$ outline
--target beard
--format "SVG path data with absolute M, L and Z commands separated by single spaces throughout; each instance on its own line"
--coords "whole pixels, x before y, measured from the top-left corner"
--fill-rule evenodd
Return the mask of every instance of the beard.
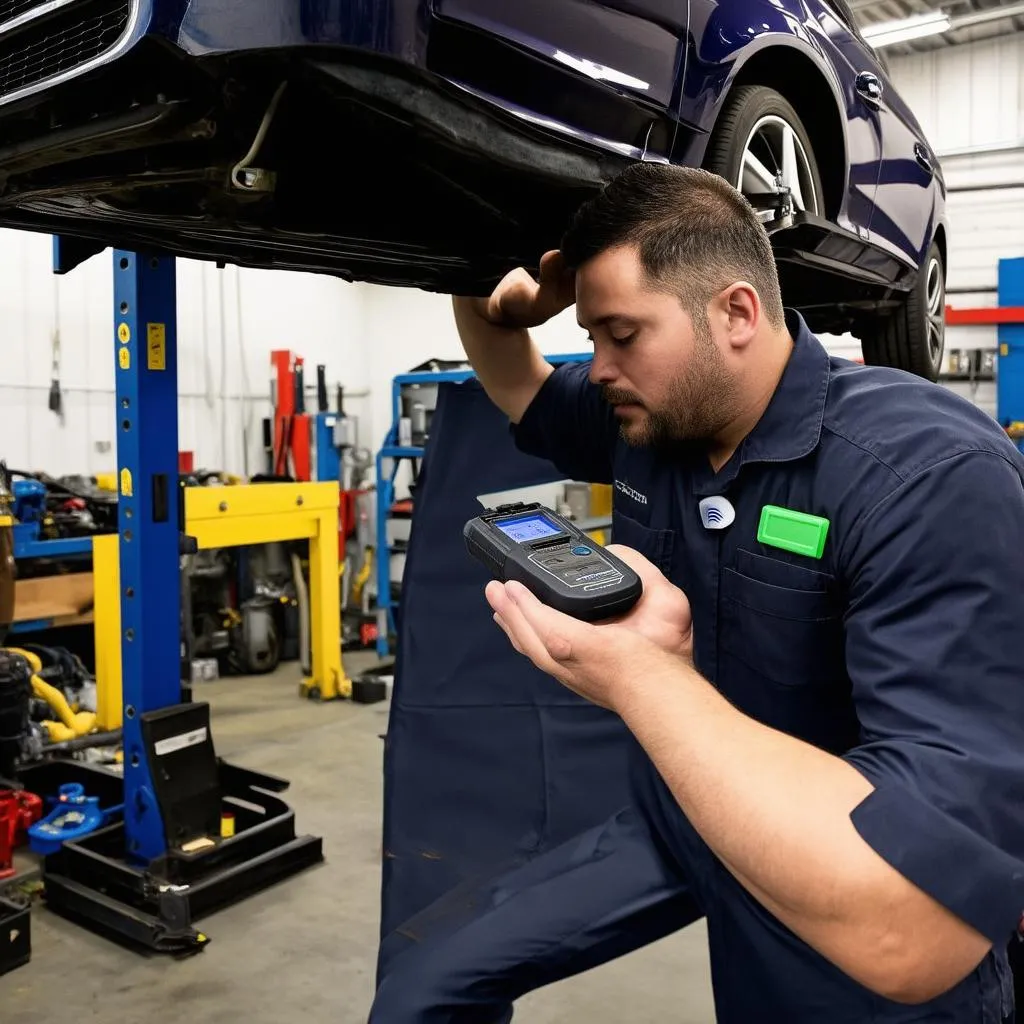
M 657 407 L 647 406 L 636 393 L 608 385 L 601 385 L 602 397 L 611 405 L 636 404 L 641 410 L 636 416 L 620 423 L 620 437 L 632 447 L 658 447 L 671 448 L 680 444 L 709 441 L 718 436 L 733 418 L 736 402 L 737 384 L 729 373 L 724 358 L 712 339 L 701 332 L 696 335 L 693 357 L 670 381 L 665 402 Z

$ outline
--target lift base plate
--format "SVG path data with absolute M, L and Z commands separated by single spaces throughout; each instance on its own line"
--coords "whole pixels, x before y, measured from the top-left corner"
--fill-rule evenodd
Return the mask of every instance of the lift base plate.
M 322 838 L 296 835 L 294 811 L 276 795 L 288 787 L 286 780 L 240 768 L 218 759 L 217 766 L 224 810 L 235 816 L 235 835 L 215 838 L 190 852 L 175 850 L 145 866 L 134 864 L 126 858 L 124 826 L 120 821 L 67 844 L 45 859 L 43 874 L 47 907 L 63 916 L 138 951 L 185 956 L 201 951 L 210 939 L 193 922 L 323 861 Z M 111 773 L 82 764 L 40 766 L 45 772 L 29 769 L 23 783 L 49 793 L 46 775 L 69 781 L 68 772 L 101 798 L 101 805 L 120 799 L 119 779 Z

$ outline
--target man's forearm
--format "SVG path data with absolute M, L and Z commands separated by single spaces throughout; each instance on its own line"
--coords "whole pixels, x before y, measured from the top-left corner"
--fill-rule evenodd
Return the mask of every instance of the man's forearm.
M 481 315 L 478 308 L 481 300 L 456 297 L 453 302 L 456 324 L 467 357 L 487 395 L 514 423 L 518 422 L 553 368 L 543 357 L 526 330 L 502 327 L 490 322 Z
M 631 688 L 618 711 L 647 752 L 694 827 L 743 886 L 778 919 L 845 972 L 881 994 L 916 1002 L 931 997 L 968 973 L 984 955 L 989 943 L 888 866 L 857 834 L 849 814 L 872 790 L 872 784 L 847 762 L 761 724 L 738 711 L 687 663 L 658 651 L 647 665 L 634 665 Z

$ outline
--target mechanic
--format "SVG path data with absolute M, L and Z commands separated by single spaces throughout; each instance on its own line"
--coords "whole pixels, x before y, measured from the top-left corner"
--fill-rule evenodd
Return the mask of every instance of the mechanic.
M 633 611 L 618 621 L 587 624 L 553 611 L 516 583 L 489 583 L 485 597 L 516 649 L 572 690 L 620 715 L 637 741 L 635 804 L 604 825 L 459 898 L 462 917 L 398 959 L 378 990 L 372 1021 L 499 1021 L 520 994 L 620 955 L 706 915 L 718 1022 L 996 1022 L 1013 1019 L 1013 987 L 1006 954 L 1024 910 L 1024 642 L 1024 460 L 992 419 L 941 387 L 899 371 L 831 359 L 799 314 L 783 308 L 769 235 L 748 202 L 722 179 L 699 170 L 643 163 L 626 171 L 579 211 L 559 250 L 543 256 L 538 282 L 523 269 L 509 274 L 488 299 L 455 298 L 453 307 L 465 349 L 488 395 L 509 417 L 519 447 L 554 462 L 567 477 L 614 485 L 613 548 L 644 577 L 645 594 Z M 550 367 L 526 333 L 573 304 L 594 345 L 593 363 Z M 795 547 L 760 530 L 765 506 L 797 513 L 805 541 Z

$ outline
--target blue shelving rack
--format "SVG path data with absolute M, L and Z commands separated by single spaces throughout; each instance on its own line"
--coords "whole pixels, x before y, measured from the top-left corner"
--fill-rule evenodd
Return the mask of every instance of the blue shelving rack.
M 425 447 L 399 444 L 400 421 L 402 417 L 402 390 L 404 386 L 452 383 L 462 383 L 474 378 L 475 374 L 471 369 L 439 371 L 418 371 L 394 376 L 391 387 L 392 421 L 376 459 L 377 492 L 376 497 L 376 520 L 377 628 L 376 651 L 380 658 L 384 658 L 390 653 L 390 637 L 396 629 L 394 614 L 396 603 L 392 598 L 390 562 L 393 551 L 388 539 L 388 523 L 393 518 L 392 510 L 395 500 L 395 483 L 400 466 L 404 461 L 421 459 L 425 454 Z M 593 357 L 588 353 L 572 353 L 544 357 L 553 365 L 571 362 L 587 362 Z

